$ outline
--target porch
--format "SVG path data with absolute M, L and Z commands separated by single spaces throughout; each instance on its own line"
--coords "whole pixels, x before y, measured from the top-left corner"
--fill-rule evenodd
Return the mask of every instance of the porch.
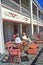
M 41 49 L 42 49 L 43 45 L 43 44 L 38 44 L 39 46 L 38 51 L 36 55 L 30 55 L 23 52 L 21 52 L 21 56 L 28 56 L 28 59 L 30 60 L 26 61 L 22 62 L 22 61 L 19 63 L 12 63 L 8 62 L 8 63 L 1 62 L 1 60 L 4 56 L 8 54 L 8 51 L 6 49 L 6 53 L 1 56 L 3 57 L 0 57 L 0 65 L 3 65 L 1 64 L 6 65 L 31 65 L 31 64 L 38 54 Z

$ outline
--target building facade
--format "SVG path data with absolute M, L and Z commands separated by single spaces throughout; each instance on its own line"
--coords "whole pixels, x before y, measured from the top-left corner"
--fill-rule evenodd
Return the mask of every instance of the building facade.
M 25 31 L 25 33 L 30 35 L 31 38 L 34 33 L 39 33 L 43 31 L 43 11 L 40 7 L 37 1 L 37 0 L 36 1 L 35 3 L 35 0 L 0 0 L 0 47 L 1 53 L 4 53 L 5 52 L 5 48 L 4 43 L 5 43 L 10 40 L 13 40 L 13 35 L 17 33 L 19 33 L 21 37 L 23 31 L 24 33 Z M 4 51 L 3 52 L 3 50 L 4 50 Z

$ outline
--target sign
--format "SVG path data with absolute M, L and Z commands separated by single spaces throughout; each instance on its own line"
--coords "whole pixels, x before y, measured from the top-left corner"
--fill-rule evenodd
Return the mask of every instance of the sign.
M 27 17 L 15 12 L 10 10 L 3 7 L 2 8 L 2 18 L 5 19 L 11 20 L 19 22 L 20 21 L 21 22 L 28 23 L 29 25 L 30 21 L 30 18 Z
M 5 11 L 4 14 L 5 15 L 11 17 L 16 17 L 17 15 L 13 13 Z

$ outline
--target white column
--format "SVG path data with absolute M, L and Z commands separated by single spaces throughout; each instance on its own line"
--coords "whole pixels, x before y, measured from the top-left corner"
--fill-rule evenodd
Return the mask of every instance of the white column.
M 20 24 L 20 35 L 22 35 L 22 24 Z M 21 0 L 20 1 L 20 14 L 21 12 Z
M 0 52 L 1 54 L 5 53 L 4 41 L 3 32 L 3 24 L 2 18 L 1 14 L 2 16 L 1 11 L 1 0 L 0 2 Z
M 22 24 L 20 24 L 20 35 L 22 35 Z
M 37 33 L 39 33 L 39 17 L 38 6 L 37 9 Z
M 30 0 L 30 5 L 31 17 L 31 34 L 32 36 L 34 31 L 33 26 L 33 11 L 32 4 L 32 0 Z
M 21 12 L 21 0 L 19 0 L 20 2 L 20 14 Z

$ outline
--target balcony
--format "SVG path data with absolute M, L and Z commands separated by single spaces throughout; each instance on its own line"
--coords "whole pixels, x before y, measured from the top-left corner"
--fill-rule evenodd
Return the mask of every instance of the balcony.
M 37 17 L 34 13 L 33 15 L 33 19 L 37 20 Z
M 31 14 L 30 9 L 29 11 L 29 7 L 28 10 L 26 6 L 26 8 L 22 6 L 21 7 L 21 12 L 20 11 L 20 4 L 16 4 L 18 3 L 11 1 L 13 0 L 1 0 L 3 6 L 4 6 L 12 10 L 20 13 L 23 15 L 24 15 L 30 18 Z M 33 23 L 36 24 L 37 24 L 37 16 L 33 14 Z M 43 23 L 43 20 L 39 18 L 39 23 Z
M 43 24 L 43 21 L 40 17 L 39 20 L 39 24 Z
M 33 14 L 33 19 L 34 23 L 37 23 L 37 16 Z M 43 21 L 40 17 L 39 20 L 39 24 L 43 24 Z
M 26 10 L 28 9 L 21 6 L 21 13 L 20 10 L 20 4 L 18 4 L 15 2 L 11 0 L 2 0 L 2 5 L 4 6 L 5 4 L 5 8 L 6 7 L 13 10 L 22 14 L 28 17 L 30 17 L 30 11 L 28 10 Z
M 20 13 L 20 5 L 15 2 L 12 0 L 3 0 L 1 1 L 3 6 L 5 5 L 5 7 L 6 7 L 13 10 L 18 12 L 19 11 Z
M 23 7 L 21 7 L 21 12 L 24 16 L 25 15 L 30 18 L 30 11 Z
M 33 23 L 36 24 L 37 24 L 37 16 L 33 14 Z

